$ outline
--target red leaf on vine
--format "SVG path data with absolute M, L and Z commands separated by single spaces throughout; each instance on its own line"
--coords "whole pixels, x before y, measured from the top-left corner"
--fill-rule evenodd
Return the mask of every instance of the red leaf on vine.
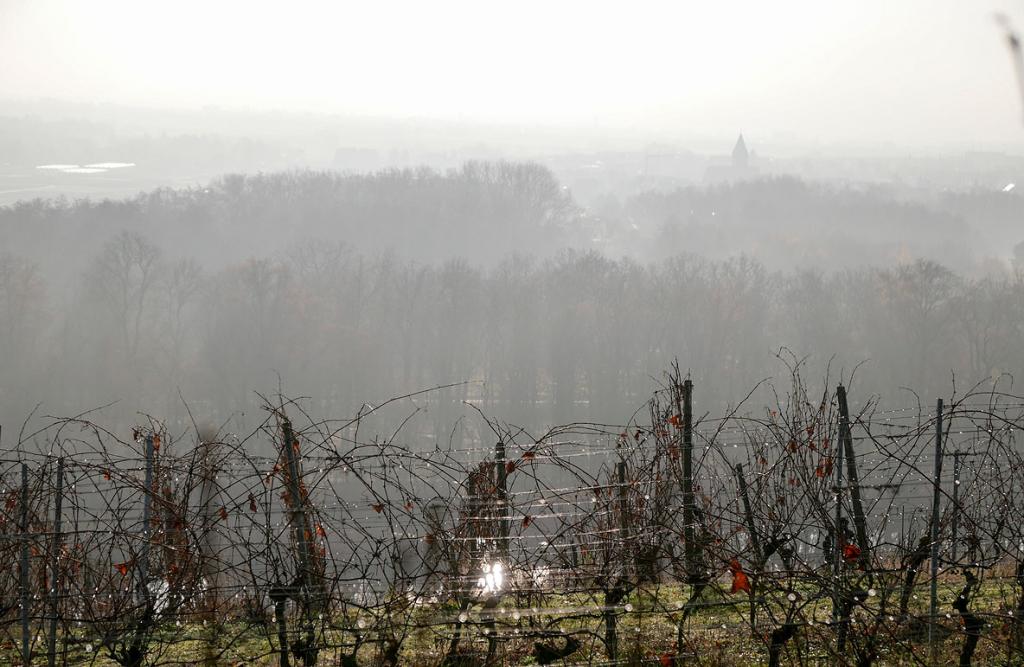
M 854 562 L 858 560 L 861 554 L 861 549 L 855 544 L 849 543 L 844 545 L 843 550 L 843 558 L 848 562 Z
M 741 590 L 750 593 L 752 589 L 747 575 L 741 570 L 737 570 L 733 572 L 733 580 L 730 593 L 733 594 Z

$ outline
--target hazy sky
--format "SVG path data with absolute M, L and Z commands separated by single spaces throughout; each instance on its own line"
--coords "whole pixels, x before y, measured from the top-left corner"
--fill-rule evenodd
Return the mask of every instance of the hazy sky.
M 579 128 L 614 127 L 670 138 L 744 131 L 764 138 L 835 142 L 890 142 L 907 145 L 1019 142 L 1024 133 L 1020 101 L 1007 48 L 993 15 L 1002 10 L 1024 28 L 1024 4 L 978 0 L 881 0 L 782 2 L 709 0 L 665 2 L 530 1 L 302 2 L 0 0 L 0 99 L 45 97 L 151 106 L 198 107 L 208 105 L 439 117 L 483 121 L 571 124 Z

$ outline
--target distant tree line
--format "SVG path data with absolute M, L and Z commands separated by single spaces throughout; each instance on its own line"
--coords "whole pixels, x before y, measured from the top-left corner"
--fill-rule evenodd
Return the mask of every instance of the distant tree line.
M 1011 257 L 1011 248 L 1024 239 L 1018 225 L 1024 210 L 1024 200 L 1014 192 L 977 189 L 955 192 L 921 191 L 906 192 L 879 185 L 839 185 L 807 182 L 787 176 L 706 187 L 691 186 L 665 190 L 646 190 L 620 201 L 610 197 L 594 207 L 594 214 L 601 219 L 600 233 L 608 236 L 608 247 L 627 247 L 635 256 L 659 260 L 683 250 L 719 259 L 740 254 L 756 256 L 771 269 L 808 268 L 844 269 L 865 266 L 889 266 L 923 256 L 965 273 L 983 273 Z
M 713 261 L 685 255 L 647 264 L 608 258 L 594 252 L 565 251 L 543 262 L 515 255 L 485 270 L 458 259 L 436 264 L 412 263 L 387 254 L 366 256 L 343 244 L 303 243 L 274 258 L 249 259 L 211 272 L 192 260 L 172 260 L 137 233 L 124 232 L 109 240 L 92 260 L 70 298 L 49 298 L 37 266 L 8 254 L 0 258 L 0 396 L 8 427 L 41 400 L 49 408 L 73 411 L 120 399 L 134 408 L 175 410 L 180 394 L 215 415 L 246 409 L 254 389 L 275 385 L 277 372 L 289 389 L 322 399 L 332 410 L 355 412 L 361 404 L 434 385 L 471 380 L 470 384 L 439 392 L 443 404 L 432 406 L 442 432 L 462 400 L 477 400 L 492 413 L 522 424 L 561 423 L 584 419 L 626 420 L 667 360 L 679 356 L 702 388 L 701 405 L 717 406 L 781 370 L 773 354 L 784 346 L 807 359 L 813 372 L 851 370 L 859 363 L 858 392 L 881 391 L 894 399 L 899 387 L 912 387 L 927 396 L 945 393 L 954 374 L 965 383 L 1004 373 L 1018 374 L 1024 366 L 1024 274 L 969 279 L 927 260 L 887 269 L 770 272 L 750 257 Z
M 0 238 L 6 251 L 38 261 L 52 285 L 75 281 L 104 243 L 121 230 L 135 231 L 174 257 L 191 257 L 212 270 L 254 257 L 276 256 L 303 239 L 343 242 L 367 255 L 390 252 L 403 259 L 432 264 L 460 258 L 475 266 L 493 266 L 515 252 L 550 258 L 558 249 L 596 250 L 614 258 L 628 256 L 642 262 L 688 253 L 719 260 L 743 254 L 758 258 L 769 270 L 834 269 L 892 265 L 926 257 L 969 275 L 1005 268 L 1015 246 L 1024 240 L 1018 224 L 1024 213 L 1024 198 L 1015 191 L 905 192 L 879 186 L 838 186 L 782 177 L 704 187 L 690 186 L 667 190 L 639 190 L 621 200 L 610 194 L 581 207 L 550 170 L 537 163 L 469 162 L 458 169 L 390 169 L 368 174 L 298 171 L 223 176 L 204 186 L 156 189 L 124 200 L 31 200 L 0 208 Z
M 0 208 L 0 235 L 8 249 L 41 260 L 49 276 L 74 268 L 66 277 L 76 275 L 107 239 L 123 229 L 134 231 L 175 255 L 193 257 L 205 265 L 215 266 L 280 252 L 300 239 L 342 241 L 369 253 L 392 251 L 402 257 L 430 263 L 458 257 L 477 263 L 495 262 L 515 251 L 536 252 L 539 246 L 553 248 L 582 246 L 587 239 L 581 209 L 549 170 L 535 163 L 469 162 L 459 169 L 442 173 L 428 168 L 387 170 L 371 174 L 301 171 L 251 175 L 227 175 L 204 187 L 154 190 L 126 200 L 31 200 Z
M 461 400 L 480 401 L 493 414 L 526 424 L 593 419 L 622 422 L 649 391 L 651 380 L 676 356 L 699 384 L 702 404 L 713 408 L 781 370 L 774 355 L 783 347 L 808 358 L 809 378 L 830 368 L 848 375 L 859 363 L 857 393 L 878 391 L 890 398 L 904 386 L 930 396 L 947 390 L 954 376 L 967 382 L 1024 369 L 1024 276 L 1008 261 L 969 273 L 962 265 L 914 259 L 899 237 L 924 236 L 970 254 L 968 212 L 986 211 L 1007 220 L 1020 198 L 961 194 L 947 201 L 950 213 L 865 190 L 845 190 L 786 179 L 641 194 L 604 212 L 584 211 L 548 169 L 536 164 L 478 162 L 444 173 L 425 168 L 361 175 L 303 172 L 224 177 L 206 187 L 157 190 L 123 201 L 31 201 L 0 209 L 0 421 L 9 429 L 37 404 L 64 414 L 119 399 L 127 412 L 163 405 L 170 415 L 185 397 L 208 412 L 224 415 L 251 405 L 252 391 L 282 381 L 289 392 L 318 397 L 336 413 L 415 389 L 465 380 L 471 384 L 435 393 L 444 404 L 430 406 L 439 435 L 449 429 Z M 854 253 L 847 240 L 879 245 L 890 226 L 886 258 Z M 653 243 L 644 260 L 620 258 L 617 250 Z M 722 243 L 702 246 L 701 233 L 716 236 Z

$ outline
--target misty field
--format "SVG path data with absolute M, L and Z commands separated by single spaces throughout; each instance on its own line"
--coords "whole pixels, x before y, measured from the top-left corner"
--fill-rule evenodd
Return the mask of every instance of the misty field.
M 32 666 L 495 667 L 506 665 L 706 667 L 1024 665 L 1024 351 L 1024 11 L 1016 0 L 680 1 L 486 1 L 0 0 L 0 550 L 0 664 Z

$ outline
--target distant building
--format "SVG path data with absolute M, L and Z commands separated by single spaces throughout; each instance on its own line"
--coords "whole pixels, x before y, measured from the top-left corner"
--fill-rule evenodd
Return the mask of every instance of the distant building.
M 749 169 L 749 153 L 742 134 L 740 134 L 734 147 L 732 153 L 732 164 L 734 169 Z
M 724 183 L 751 179 L 756 177 L 758 173 L 757 167 L 751 165 L 751 154 L 746 145 L 743 135 L 740 134 L 735 144 L 730 157 L 713 157 L 705 172 L 704 181 L 710 183 Z

